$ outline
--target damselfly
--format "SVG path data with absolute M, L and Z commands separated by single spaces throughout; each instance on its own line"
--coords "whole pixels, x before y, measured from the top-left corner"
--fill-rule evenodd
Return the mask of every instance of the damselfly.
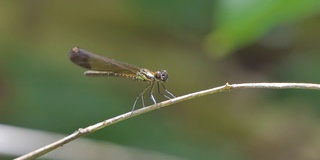
M 110 76 L 126 78 L 148 82 L 150 83 L 147 86 L 137 97 L 133 105 L 132 110 L 133 111 L 140 96 L 141 97 L 142 104 L 145 108 L 144 95 L 149 89 L 149 96 L 155 105 L 156 104 L 156 100 L 153 94 L 156 83 L 157 87 L 158 93 L 169 99 L 176 97 L 170 92 L 166 88 L 162 82 L 166 82 L 168 78 L 168 74 L 166 70 L 159 71 L 153 72 L 145 68 L 140 68 L 136 66 L 123 62 L 118 61 L 105 57 L 100 56 L 89 52 L 85 50 L 78 47 L 73 47 L 70 52 L 70 60 L 74 63 L 84 68 L 89 69 L 83 73 L 87 76 Z M 164 90 L 168 95 L 161 93 L 160 88 L 160 84 Z

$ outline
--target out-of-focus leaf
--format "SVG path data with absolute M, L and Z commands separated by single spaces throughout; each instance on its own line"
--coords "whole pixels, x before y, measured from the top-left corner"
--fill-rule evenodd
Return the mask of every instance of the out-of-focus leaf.
M 315 14 L 319 11 L 320 5 L 320 0 L 308 0 L 304 1 L 296 0 L 271 0 L 267 1 L 261 0 L 247 0 L 243 1 L 233 0 L 219 0 L 216 6 L 215 19 L 215 23 L 213 31 L 211 32 L 206 41 L 206 47 L 214 57 L 224 56 L 238 49 L 255 41 L 260 38 L 270 30 L 276 26 L 279 25 L 300 20 L 305 17 Z

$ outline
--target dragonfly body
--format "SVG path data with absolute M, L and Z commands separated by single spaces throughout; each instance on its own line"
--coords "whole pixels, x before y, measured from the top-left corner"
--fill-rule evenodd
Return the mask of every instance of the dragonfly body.
M 159 71 L 153 72 L 145 68 L 141 68 L 127 63 L 100 56 L 89 52 L 85 50 L 78 47 L 73 47 L 70 52 L 70 60 L 74 63 L 84 68 L 89 69 L 83 73 L 88 76 L 110 76 L 126 78 L 136 80 L 144 81 L 149 82 L 149 84 L 146 89 L 144 89 L 142 93 L 140 93 L 135 102 L 133 108 L 134 109 L 136 103 L 139 97 L 141 97 L 143 105 L 144 106 L 143 94 L 150 88 L 150 97 L 154 103 L 156 103 L 155 99 L 153 95 L 154 84 L 157 84 L 158 88 L 158 92 L 165 97 L 170 99 L 170 97 L 161 93 L 159 85 L 160 82 L 166 82 L 168 78 L 168 74 L 166 70 Z M 167 90 L 162 83 L 162 85 L 165 91 L 172 97 L 175 96 Z

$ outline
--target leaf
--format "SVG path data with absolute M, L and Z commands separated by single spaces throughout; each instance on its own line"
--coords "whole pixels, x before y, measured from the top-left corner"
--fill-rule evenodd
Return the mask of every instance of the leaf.
M 225 56 L 240 48 L 251 44 L 258 40 L 271 30 L 277 26 L 292 22 L 296 22 L 307 17 L 314 15 L 319 11 L 320 5 L 320 0 L 307 0 L 303 1 L 297 0 L 270 0 L 266 1 L 262 0 L 247 0 L 243 1 L 233 0 L 221 0 L 217 2 L 214 17 L 214 23 L 215 25 L 212 31 L 209 35 L 206 41 L 206 48 L 210 53 L 216 57 Z

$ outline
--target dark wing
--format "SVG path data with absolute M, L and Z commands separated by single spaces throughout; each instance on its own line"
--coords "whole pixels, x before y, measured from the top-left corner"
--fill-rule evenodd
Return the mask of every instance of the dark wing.
M 93 71 L 102 71 L 114 73 L 136 75 L 136 73 L 140 71 L 140 68 L 129 64 L 127 63 L 118 61 L 97 55 L 89 52 L 83 49 L 76 47 L 75 47 L 71 49 L 70 54 L 70 60 L 74 63 L 80 66 Z

